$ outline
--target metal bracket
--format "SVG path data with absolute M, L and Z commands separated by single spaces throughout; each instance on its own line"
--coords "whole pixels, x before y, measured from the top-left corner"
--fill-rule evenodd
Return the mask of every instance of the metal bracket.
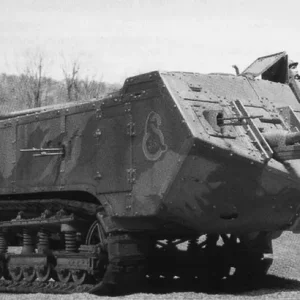
M 189 87 L 191 91 L 196 92 L 201 92 L 202 90 L 202 86 L 198 84 L 188 84 Z
M 248 120 L 251 119 L 259 118 L 259 119 L 264 117 L 261 115 L 257 115 L 253 116 L 249 115 L 250 116 L 237 116 L 221 118 L 217 119 L 220 121 L 230 121 L 226 123 L 219 124 L 220 127 L 227 126 L 242 126 L 248 124 Z M 234 120 L 236 121 L 233 121 Z
M 102 117 L 102 111 L 101 107 L 100 107 L 96 109 L 96 119 L 101 119 Z
M 243 125 L 247 128 L 245 128 L 249 135 L 251 137 L 253 142 L 264 157 L 266 159 L 271 159 L 273 155 L 273 151 L 253 121 L 240 100 L 237 100 L 232 102 L 233 106 L 236 111 L 237 114 L 243 117 L 248 117 L 247 122 L 247 124 Z
M 62 115 L 61 113 L 60 122 L 60 129 L 61 133 L 64 133 L 62 134 L 66 133 L 66 116 L 64 112 Z
M 134 184 L 136 180 L 136 169 L 130 168 L 131 169 L 127 169 L 127 180 L 129 184 Z
M 127 135 L 131 136 L 135 136 L 136 134 L 135 127 L 135 123 L 131 122 L 130 121 L 127 125 Z
M 131 111 L 131 104 L 132 103 L 129 102 L 125 103 L 124 107 L 125 105 L 125 113 L 130 113 Z
M 101 137 L 102 133 L 100 129 L 99 128 L 94 132 L 93 136 L 97 139 L 99 139 Z
M 279 107 L 278 109 L 279 113 L 283 118 L 285 122 L 288 127 L 287 129 L 293 131 L 291 132 L 295 132 L 300 131 L 300 121 L 294 111 L 291 106 L 287 106 L 285 107 Z
M 26 149 L 20 149 L 20 152 L 27 152 L 34 153 L 33 156 L 33 157 L 50 156 L 61 156 L 65 155 L 65 149 L 63 148 L 30 148 Z

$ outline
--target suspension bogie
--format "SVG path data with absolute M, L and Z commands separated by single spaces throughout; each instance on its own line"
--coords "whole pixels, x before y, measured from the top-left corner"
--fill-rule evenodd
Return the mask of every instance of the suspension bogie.
M 57 280 L 64 283 L 73 281 L 78 284 L 86 283 L 87 279 L 99 274 L 98 268 L 101 263 L 99 254 L 100 248 L 95 245 L 81 245 L 84 234 L 84 230 L 87 226 L 84 222 L 76 221 L 75 215 L 59 214 L 53 218 L 45 218 L 45 215 L 31 219 L 22 219 L 20 212 L 17 218 L 10 221 L 4 221 L 0 223 L 0 278 L 5 274 L 14 282 L 19 282 L 23 280 L 29 282 L 39 281 L 46 282 L 52 279 Z M 21 236 L 21 247 L 17 244 L 10 244 L 8 247 L 8 236 L 12 242 L 11 236 L 17 236 Z

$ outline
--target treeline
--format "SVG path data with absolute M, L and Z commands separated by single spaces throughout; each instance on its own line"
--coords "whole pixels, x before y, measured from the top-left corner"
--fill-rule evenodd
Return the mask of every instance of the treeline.
M 80 80 L 75 80 L 74 82 L 58 81 L 51 78 L 43 77 L 39 80 L 36 79 L 25 74 L 17 75 L 13 75 L 1 74 L 0 77 L 0 115 L 8 112 L 54 104 L 76 101 L 83 101 L 101 97 L 106 94 L 119 90 L 121 85 L 115 84 L 111 84 L 88 79 Z
M 60 81 L 56 80 L 47 76 L 47 62 L 45 56 L 40 52 L 34 53 L 29 53 L 26 57 L 23 67 L 18 71 L 19 75 L 9 75 L 4 73 L 0 74 L 0 115 L 9 112 L 55 104 L 77 101 L 85 101 L 95 98 L 99 98 L 108 93 L 114 92 L 120 89 L 121 84 L 111 84 L 96 80 L 96 76 L 90 77 L 84 76 L 83 78 L 78 60 L 74 60 L 68 63 L 61 64 L 61 69 L 64 79 Z

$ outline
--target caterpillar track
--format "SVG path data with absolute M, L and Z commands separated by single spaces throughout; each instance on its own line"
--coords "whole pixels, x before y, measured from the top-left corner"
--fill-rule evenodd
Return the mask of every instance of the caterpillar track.
M 34 293 L 57 294 L 62 294 L 79 293 L 88 292 L 93 289 L 93 285 L 89 284 L 84 284 L 79 286 L 74 283 L 67 283 L 52 282 L 44 283 L 36 281 L 37 282 L 30 283 L 23 281 L 18 283 L 8 280 L 0 280 L 0 292 L 7 293 Z
M 230 270 L 234 268 L 236 274 L 256 275 L 265 274 L 271 264 L 272 260 L 264 259 L 261 245 L 270 240 L 267 234 L 261 234 L 255 239 L 257 243 L 247 247 L 243 240 L 233 235 L 192 235 L 187 238 L 160 239 L 156 236 L 124 233 L 105 234 L 100 221 L 101 212 L 97 212 L 97 220 L 90 223 L 87 216 L 74 213 L 75 201 L 73 205 L 73 212 L 68 202 L 56 200 L 57 207 L 61 209 L 55 212 L 46 210 L 34 217 L 26 217 L 26 212 L 18 211 L 16 218 L 0 222 L 0 278 L 0 292 L 13 293 L 37 293 L 64 294 L 86 292 L 101 295 L 109 295 L 120 294 L 135 291 L 147 285 L 147 278 L 152 283 L 161 277 L 169 280 L 177 276 L 184 280 L 206 282 L 211 279 L 215 282 L 231 277 Z M 12 209 L 19 208 L 23 205 L 16 201 Z M 40 210 L 46 207 L 47 201 L 39 204 Z M 248 264 L 243 263 L 246 255 L 248 259 Z M 185 249 L 180 249 L 179 245 L 185 244 Z M 251 251 L 258 246 L 259 252 Z M 268 254 L 272 252 L 272 248 L 267 250 Z
M 258 235 L 251 247 L 240 237 L 232 235 L 191 235 L 187 238 L 160 239 L 156 236 L 124 233 L 105 234 L 100 221 L 101 212 L 97 212 L 97 219 L 91 225 L 83 216 L 67 210 L 72 210 L 67 202 L 57 201 L 59 210 L 55 213 L 46 210 L 38 216 L 26 218 L 26 212 L 19 211 L 16 218 L 0 222 L 0 288 L 0 292 L 13 293 L 37 293 L 64 294 L 86 292 L 101 295 L 109 295 L 120 294 L 135 291 L 147 285 L 147 279 L 152 283 L 162 277 L 170 280 L 177 276 L 189 282 L 197 280 L 201 283 L 211 280 L 216 283 L 222 280 L 232 277 L 232 268 L 236 269 L 235 274 L 252 277 L 265 274 L 273 260 L 264 259 L 262 245 L 270 241 L 267 233 Z M 248 259 L 248 265 L 243 261 L 246 255 Z M 271 253 L 273 249 L 269 248 L 264 252 Z M 14 208 L 22 206 L 16 202 Z M 179 248 L 185 243 L 185 249 Z M 40 203 L 40 208 L 46 207 Z M 260 251 L 251 251 L 256 248 Z
M 61 210 L 54 212 L 47 209 L 37 216 L 39 210 L 35 206 L 35 216 L 27 217 L 28 211 L 19 211 L 14 219 L 7 220 L 0 222 L 0 279 L 0 291 L 15 293 L 60 293 L 91 292 L 99 294 L 110 294 L 120 292 L 120 285 L 117 281 L 122 277 L 129 277 L 135 272 L 137 278 L 131 281 L 137 283 L 139 275 L 137 271 L 140 267 L 141 256 L 132 249 L 122 253 L 118 249 L 122 244 L 131 245 L 131 239 L 130 235 L 120 234 L 107 237 L 98 221 L 89 222 L 88 208 L 92 205 L 81 205 L 81 214 L 72 212 L 76 206 L 76 200 L 70 206 L 68 202 L 50 200 Z M 28 202 L 25 206 L 20 202 L 16 201 L 7 211 L 15 212 L 15 209 L 31 205 L 36 201 Z M 47 207 L 48 201 L 40 201 L 38 207 L 41 209 Z M 110 254 L 107 253 L 110 247 Z

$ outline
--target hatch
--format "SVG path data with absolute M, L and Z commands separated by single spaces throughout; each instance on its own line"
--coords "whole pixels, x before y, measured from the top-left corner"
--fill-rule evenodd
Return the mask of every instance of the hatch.
M 288 57 L 285 51 L 270 55 L 257 58 L 254 62 L 243 71 L 240 75 L 245 76 L 250 76 L 254 78 L 261 75 L 263 79 L 275 82 L 286 83 L 288 82 Z
M 114 107 L 103 108 L 102 115 L 98 122 L 97 128 L 94 134 L 96 140 L 97 150 L 97 173 L 96 178 L 98 178 L 97 193 L 120 192 L 130 191 L 134 182 L 135 171 L 132 167 L 132 150 L 131 117 L 130 110 L 127 111 L 123 105 L 113 106 Z

